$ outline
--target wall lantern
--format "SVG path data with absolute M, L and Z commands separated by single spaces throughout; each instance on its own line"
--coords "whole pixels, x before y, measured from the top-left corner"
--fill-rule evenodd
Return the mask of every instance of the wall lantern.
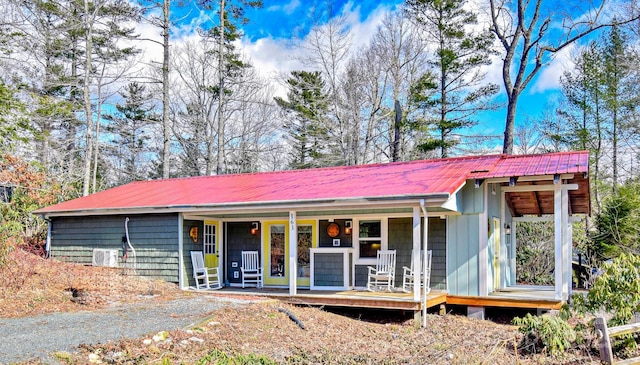
M 505 224 L 505 234 L 506 236 L 510 236 L 511 234 L 511 228 L 509 224 Z
M 251 226 L 251 230 L 250 231 L 252 235 L 256 235 L 258 233 L 259 227 L 259 223 L 257 222 L 253 222 Z
M 196 226 L 192 226 L 189 230 L 189 237 L 194 241 L 192 242 L 197 243 L 198 239 L 198 227 Z
M 350 220 L 346 221 L 345 220 L 344 227 L 344 231 L 346 235 L 350 235 L 352 232 L 352 221 L 348 221 Z

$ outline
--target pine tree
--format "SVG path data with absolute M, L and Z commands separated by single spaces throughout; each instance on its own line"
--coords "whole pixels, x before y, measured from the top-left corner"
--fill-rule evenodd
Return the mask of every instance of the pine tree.
M 117 178 L 116 185 L 147 178 L 150 172 L 151 160 L 154 156 L 152 147 L 149 143 L 153 126 L 159 122 L 159 116 L 154 111 L 155 107 L 152 101 L 153 95 L 147 91 L 145 86 L 133 81 L 127 86 L 127 90 L 121 94 L 125 103 L 116 105 L 117 113 L 105 115 L 105 119 L 109 122 L 106 129 L 112 137 L 112 146 L 111 153 L 115 160 L 114 164 L 117 168 Z
M 221 174 L 225 172 L 224 163 L 224 151 L 225 140 L 224 133 L 225 127 L 224 122 L 225 114 L 225 98 L 230 91 L 225 85 L 228 80 L 238 76 L 249 65 L 241 60 L 239 55 L 235 50 L 234 42 L 242 36 L 239 26 L 245 24 L 249 21 L 245 16 L 245 8 L 259 8 L 263 5 L 261 0 L 220 0 L 216 1 L 210 0 L 202 0 L 201 3 L 207 9 L 212 9 L 215 3 L 218 7 L 218 17 L 219 21 L 217 25 L 205 31 L 205 35 L 216 40 L 218 44 L 218 48 L 215 54 L 218 61 L 218 73 L 219 73 L 217 89 L 218 99 L 218 129 L 216 165 L 216 174 Z M 210 174 L 209 170 L 206 174 Z
M 498 92 L 498 86 L 491 84 L 483 85 L 484 74 L 480 68 L 490 63 L 489 57 L 492 53 L 492 37 L 488 31 L 470 32 L 467 28 L 478 25 L 477 15 L 466 9 L 467 0 L 408 0 L 407 10 L 418 24 L 424 29 L 429 40 L 436 42 L 435 53 L 432 61 L 433 71 L 412 87 L 412 100 L 427 113 L 427 128 L 433 128 L 438 135 L 422 143 L 419 148 L 425 151 L 439 149 L 441 157 L 447 157 L 452 147 L 460 143 L 460 136 L 454 132 L 473 126 L 478 122 L 472 118 L 477 112 L 497 107 L 489 99 Z
M 327 152 L 328 131 L 326 125 L 326 121 L 329 103 L 328 96 L 324 91 L 325 85 L 320 72 L 293 71 L 287 82 L 289 89 L 287 96 L 288 100 L 276 97 L 275 101 L 281 108 L 289 114 L 288 119 L 284 126 L 291 139 L 292 146 L 290 168 L 301 169 L 330 165 L 325 159 Z

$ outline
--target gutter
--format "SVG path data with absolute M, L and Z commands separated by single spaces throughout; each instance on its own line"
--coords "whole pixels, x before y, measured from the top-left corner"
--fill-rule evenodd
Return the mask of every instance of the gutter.
M 175 205 L 169 206 L 91 209 L 48 211 L 34 211 L 46 219 L 52 216 L 73 216 L 123 214 L 187 213 L 209 211 L 217 213 L 244 213 L 271 212 L 279 209 L 285 211 L 295 210 L 299 211 L 316 211 L 367 207 L 372 208 L 382 207 L 390 205 L 405 205 L 409 206 L 416 203 L 414 199 L 418 198 L 435 206 L 440 206 L 448 201 L 451 196 L 448 192 L 430 195 L 415 195 L 345 199 L 335 200 L 322 199 L 299 201 L 250 202 L 198 205 Z

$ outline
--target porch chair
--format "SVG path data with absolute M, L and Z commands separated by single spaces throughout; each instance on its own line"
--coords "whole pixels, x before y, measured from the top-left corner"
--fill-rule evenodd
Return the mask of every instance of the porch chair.
M 245 284 L 255 284 L 257 288 L 263 287 L 262 275 L 262 271 L 259 260 L 258 251 L 242 251 L 242 263 L 241 267 L 242 279 L 242 288 L 245 288 Z
M 376 267 L 368 266 L 368 273 L 367 290 L 372 291 L 386 290 L 391 292 L 395 282 L 396 252 L 395 250 L 379 250 L 377 253 Z
M 213 268 L 208 268 L 205 266 L 204 259 L 202 251 L 190 251 L 193 268 L 193 274 L 197 289 L 218 289 L 222 288 L 221 282 L 217 266 Z
M 426 279 L 423 275 L 424 271 L 424 267 L 423 256 L 424 251 L 420 251 L 420 270 L 418 274 L 420 278 L 420 282 L 421 288 L 426 288 L 428 294 L 430 290 L 430 275 L 431 271 L 432 251 L 428 249 L 427 253 L 426 274 Z M 413 258 L 412 258 L 410 267 L 404 266 L 403 269 L 403 283 L 402 290 L 405 292 L 412 292 L 414 288 L 414 275 Z

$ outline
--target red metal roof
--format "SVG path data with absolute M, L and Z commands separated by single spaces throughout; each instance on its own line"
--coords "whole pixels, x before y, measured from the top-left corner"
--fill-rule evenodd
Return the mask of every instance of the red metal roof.
M 212 207 L 239 204 L 263 204 L 283 202 L 295 203 L 328 200 L 371 199 L 423 197 L 444 194 L 452 194 L 462 186 L 467 179 L 513 176 L 545 175 L 563 173 L 580 173 L 588 171 L 588 152 L 570 152 L 539 155 L 512 156 L 502 155 L 476 156 L 418 161 L 273 172 L 196 177 L 134 182 L 44 208 L 35 212 L 43 214 L 49 213 L 120 209 L 184 207 Z

